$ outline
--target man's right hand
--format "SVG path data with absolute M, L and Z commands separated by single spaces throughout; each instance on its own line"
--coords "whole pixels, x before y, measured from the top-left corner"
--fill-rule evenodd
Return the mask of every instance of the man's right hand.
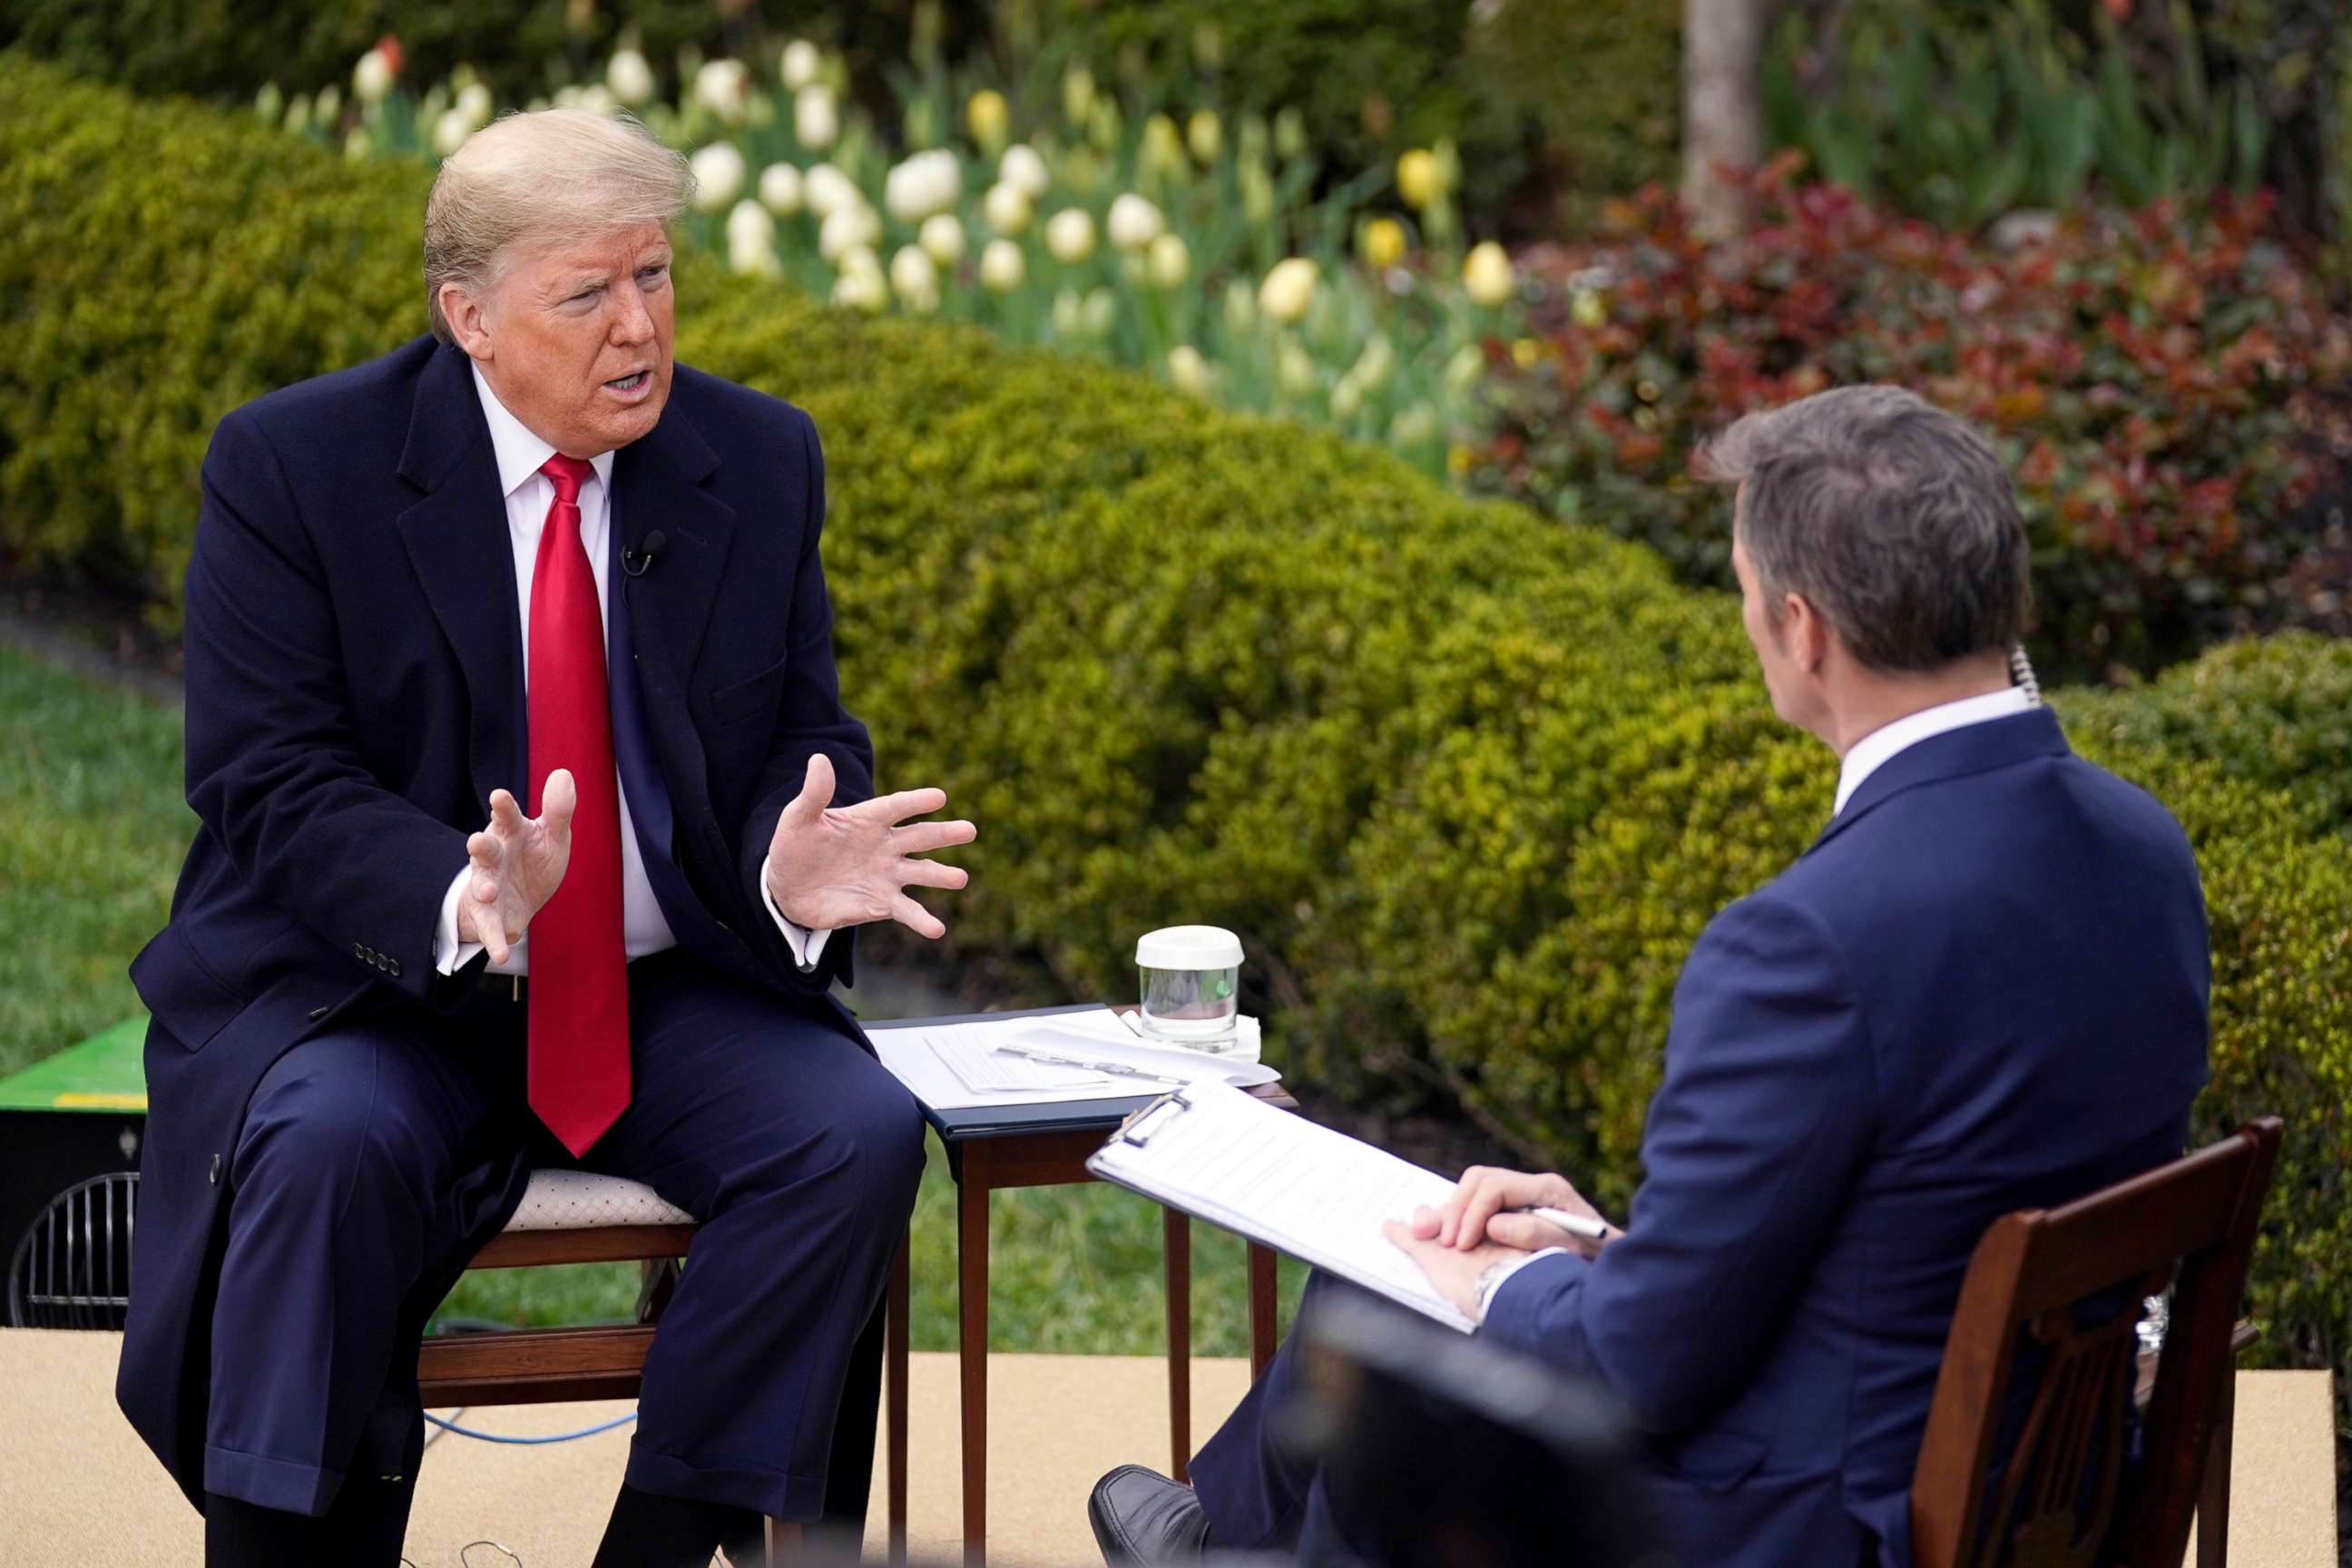
M 457 935 L 461 942 L 481 942 L 493 963 L 506 963 L 513 945 L 523 938 L 530 921 L 555 892 L 568 863 L 571 824 L 576 803 L 575 786 L 567 769 L 550 772 L 541 789 L 541 815 L 536 819 L 524 816 L 512 795 L 502 788 L 492 793 L 490 823 L 467 839 L 470 879 L 457 904 Z
M 1440 1206 L 1417 1208 L 1410 1227 L 1412 1237 L 1466 1251 L 1491 1241 L 1531 1251 L 1552 1246 L 1567 1247 L 1591 1255 L 1600 1245 L 1519 1210 L 1545 1206 L 1607 1223 L 1564 1176 L 1475 1166 L 1465 1170 L 1454 1192 Z

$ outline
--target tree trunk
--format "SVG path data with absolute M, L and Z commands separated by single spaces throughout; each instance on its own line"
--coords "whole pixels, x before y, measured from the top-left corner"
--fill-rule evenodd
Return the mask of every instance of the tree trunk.
M 1737 232 L 1747 223 L 1746 201 L 1737 176 L 1761 162 L 1763 132 L 1759 74 L 1764 37 L 1778 5 L 1777 0 L 1685 0 L 1684 36 L 1684 199 L 1701 232 L 1718 237 Z

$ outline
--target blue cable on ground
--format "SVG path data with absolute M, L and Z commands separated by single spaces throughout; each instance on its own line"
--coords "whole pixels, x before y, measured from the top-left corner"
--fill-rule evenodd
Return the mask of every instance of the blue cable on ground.
M 545 1436 L 523 1436 L 491 1434 L 467 1428 L 426 1413 L 423 1418 L 434 1426 L 457 1435 L 478 1440 L 509 1445 L 536 1446 L 573 1440 L 603 1433 L 636 1419 L 637 1412 L 634 1410 L 599 1425 L 572 1432 Z

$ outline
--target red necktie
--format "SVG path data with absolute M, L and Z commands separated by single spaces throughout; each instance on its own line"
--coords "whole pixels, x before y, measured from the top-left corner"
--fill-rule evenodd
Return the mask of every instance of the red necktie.
M 627 1105 L 631 1088 L 617 787 L 611 729 L 604 628 L 595 583 L 581 536 L 580 488 L 593 471 L 590 463 L 557 453 L 541 467 L 555 492 L 539 543 L 531 582 L 528 672 L 529 813 L 540 815 L 544 780 L 556 768 L 569 769 L 578 793 L 567 868 L 556 891 L 529 925 L 528 1096 L 530 1106 L 575 1156 L 592 1145 Z

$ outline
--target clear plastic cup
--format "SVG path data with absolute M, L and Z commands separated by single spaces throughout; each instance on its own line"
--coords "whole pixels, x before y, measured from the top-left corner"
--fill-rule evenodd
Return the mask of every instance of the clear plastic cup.
M 1222 928 L 1194 925 L 1167 928 L 1148 933 L 1139 940 L 1137 952 L 1141 1008 L 1139 1019 L 1146 1039 L 1219 1055 L 1233 1049 L 1236 1042 L 1239 969 L 1244 954 L 1238 936 Z

